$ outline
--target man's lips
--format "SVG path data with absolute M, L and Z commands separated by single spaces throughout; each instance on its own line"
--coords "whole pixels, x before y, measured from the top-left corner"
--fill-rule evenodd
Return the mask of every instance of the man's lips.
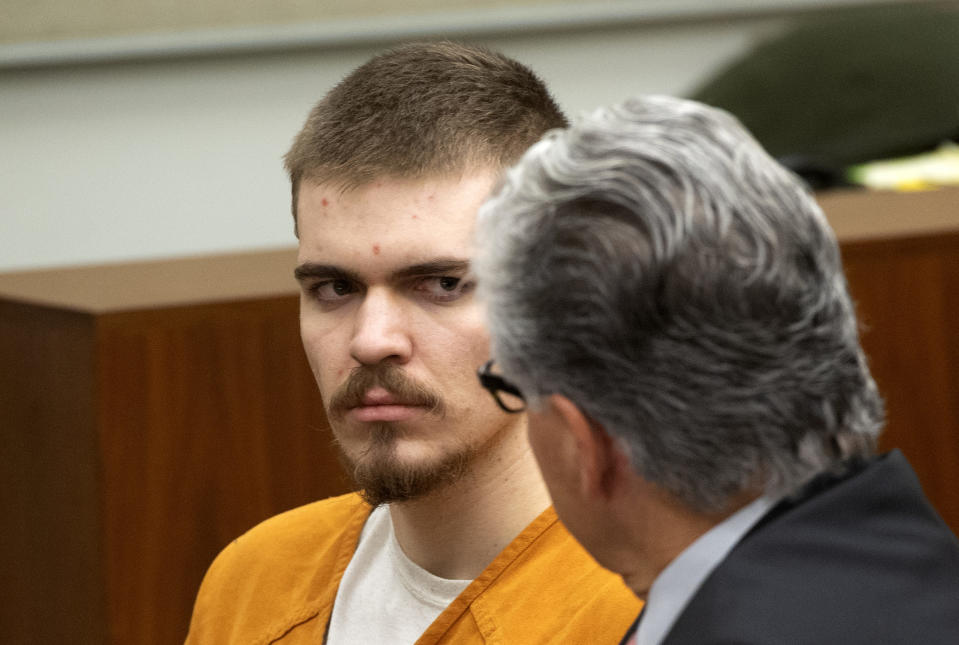
M 366 422 L 402 421 L 423 413 L 424 406 L 411 402 L 401 400 L 385 389 L 377 387 L 372 389 L 365 394 L 360 405 L 350 408 L 347 415 L 357 421 Z
M 362 401 L 358 407 L 404 405 L 405 403 L 386 389 L 381 387 L 375 387 L 367 391 L 363 397 Z

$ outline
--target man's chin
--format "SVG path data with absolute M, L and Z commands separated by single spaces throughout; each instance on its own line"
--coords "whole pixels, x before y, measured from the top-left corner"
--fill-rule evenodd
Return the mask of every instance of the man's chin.
M 361 457 L 354 459 L 340 451 L 341 461 L 352 477 L 356 488 L 365 501 L 373 506 L 415 500 L 448 487 L 461 479 L 469 470 L 476 451 L 464 450 L 435 459 L 408 460 L 398 458 L 395 443 L 388 445 L 379 444 L 370 447 Z

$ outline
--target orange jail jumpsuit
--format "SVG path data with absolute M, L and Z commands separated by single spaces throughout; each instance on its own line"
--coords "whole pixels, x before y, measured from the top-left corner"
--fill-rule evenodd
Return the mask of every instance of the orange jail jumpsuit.
M 196 600 L 186 645 L 322 643 L 340 582 L 371 509 L 357 494 L 350 494 L 309 504 L 269 519 L 234 541 L 220 553 L 208 570 Z M 563 527 L 551 506 L 526 527 L 434 621 L 417 641 L 417 645 L 450 644 L 464 645 L 483 644 L 533 645 L 541 643 L 585 644 L 618 643 L 641 609 L 641 604 L 618 576 L 600 567 Z

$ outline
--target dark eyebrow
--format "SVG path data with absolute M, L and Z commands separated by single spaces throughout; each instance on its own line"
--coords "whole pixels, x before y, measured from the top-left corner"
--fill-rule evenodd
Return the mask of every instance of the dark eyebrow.
M 296 267 L 294 271 L 294 276 L 297 281 L 302 282 L 311 279 L 342 279 L 351 281 L 357 283 L 361 282 L 359 275 L 354 272 L 332 265 L 319 264 L 306 262 Z
M 466 260 L 445 258 L 416 264 L 401 268 L 391 275 L 391 280 L 398 281 L 419 276 L 457 274 L 466 273 L 469 269 L 470 263 Z M 313 279 L 344 279 L 361 285 L 363 281 L 358 273 L 333 265 L 329 265 L 306 262 L 296 267 L 294 271 L 294 276 L 297 281 L 302 282 Z
M 469 269 L 470 264 L 468 260 L 442 258 L 435 260 L 416 264 L 400 269 L 395 272 L 391 276 L 393 280 L 401 280 L 413 277 L 432 275 L 436 275 L 459 274 L 466 273 Z

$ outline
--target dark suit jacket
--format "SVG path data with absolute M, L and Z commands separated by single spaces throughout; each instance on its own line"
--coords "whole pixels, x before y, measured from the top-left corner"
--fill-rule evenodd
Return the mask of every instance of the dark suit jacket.
M 813 644 L 865 645 L 901 643 L 929 645 L 959 645 L 959 542 L 925 499 L 913 470 L 899 451 L 872 460 L 853 463 L 840 475 L 820 475 L 795 495 L 772 508 L 705 580 L 663 641 L 663 645 L 746 644 L 794 645 Z

